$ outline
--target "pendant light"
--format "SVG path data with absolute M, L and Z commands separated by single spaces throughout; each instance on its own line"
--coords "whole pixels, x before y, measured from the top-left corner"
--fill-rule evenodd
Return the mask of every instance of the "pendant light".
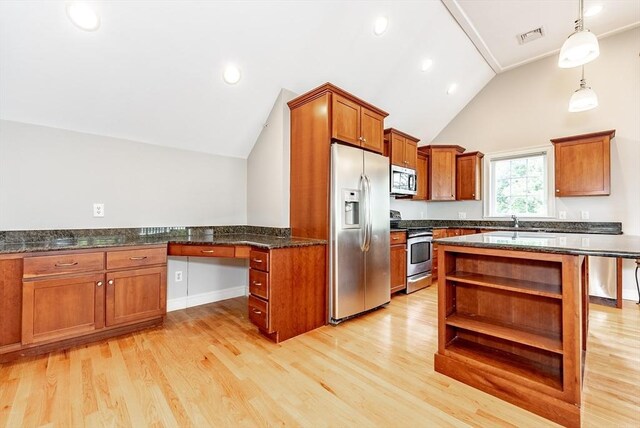
M 568 111 L 571 112 L 580 112 L 592 109 L 598 106 L 598 99 L 596 93 L 591 88 L 586 85 L 586 81 L 584 77 L 584 65 L 582 68 L 582 76 L 579 89 L 575 91 L 570 100 Z
M 593 60 L 599 56 L 599 45 L 596 36 L 587 29 L 584 29 L 584 21 L 583 0 L 579 0 L 579 17 L 575 22 L 575 31 L 567 39 L 561 47 L 558 63 L 559 68 L 571 68 L 585 64 Z

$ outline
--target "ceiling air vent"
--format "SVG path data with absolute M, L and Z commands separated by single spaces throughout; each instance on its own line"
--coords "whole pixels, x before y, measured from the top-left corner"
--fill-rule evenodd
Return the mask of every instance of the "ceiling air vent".
M 545 33 L 543 27 L 540 27 L 533 30 L 528 31 L 528 32 L 517 35 L 517 37 L 519 44 L 524 44 L 543 37 Z

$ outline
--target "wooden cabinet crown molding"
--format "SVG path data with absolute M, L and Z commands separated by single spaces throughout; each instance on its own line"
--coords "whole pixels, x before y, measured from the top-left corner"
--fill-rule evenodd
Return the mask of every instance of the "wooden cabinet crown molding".
M 386 118 L 390 114 L 383 110 L 332 84 L 328 82 L 306 93 L 295 98 L 287 103 L 290 109 L 296 108 L 314 99 L 322 96 L 327 93 L 337 94 L 365 107 L 370 110 Z
M 610 139 L 614 139 L 616 130 L 612 129 L 613 130 L 609 130 L 591 133 L 571 136 L 565 137 L 560 137 L 549 140 L 554 144 L 584 139 L 588 139 L 593 138 L 609 136 Z
M 388 128 L 384 129 L 385 139 L 389 138 L 388 137 L 388 134 L 396 134 L 400 136 L 411 140 L 417 143 L 421 140 L 417 138 L 403 132 L 391 127 L 392 128 Z
M 465 148 L 458 145 L 424 145 L 426 146 L 422 146 L 418 147 L 418 151 L 425 154 L 427 156 L 431 154 L 433 150 L 452 149 L 454 149 L 460 154 L 464 153 L 466 149 Z

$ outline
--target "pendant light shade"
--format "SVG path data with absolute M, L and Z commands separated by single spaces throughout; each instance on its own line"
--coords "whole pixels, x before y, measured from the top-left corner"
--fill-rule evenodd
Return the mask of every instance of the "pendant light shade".
M 584 78 L 584 68 L 583 68 L 581 81 L 579 89 L 574 92 L 570 99 L 568 111 L 571 112 L 580 112 L 589 110 L 594 108 L 598 106 L 598 99 L 596 93 L 590 88 L 592 87 L 587 87 L 586 82 Z
M 596 36 L 583 26 L 584 21 L 583 4 L 583 0 L 579 0 L 579 16 L 575 23 L 575 32 L 569 36 L 561 48 L 558 62 L 558 66 L 562 68 L 571 68 L 586 64 L 599 56 L 599 44 Z
M 571 68 L 585 64 L 593 60 L 599 56 L 599 45 L 596 36 L 588 30 L 583 30 L 574 32 L 564 43 L 560 52 L 558 64 L 560 68 Z

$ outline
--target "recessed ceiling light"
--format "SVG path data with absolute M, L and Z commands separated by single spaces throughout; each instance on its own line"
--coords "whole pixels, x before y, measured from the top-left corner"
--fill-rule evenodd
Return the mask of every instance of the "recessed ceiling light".
M 88 3 L 73 1 L 71 2 L 67 2 L 66 9 L 67 16 L 74 25 L 84 31 L 94 31 L 98 29 L 100 25 L 100 20 L 96 12 Z
M 373 30 L 375 35 L 380 36 L 385 33 L 388 27 L 388 18 L 384 16 L 380 16 L 375 20 Z
M 429 69 L 430 69 L 433 64 L 433 60 L 429 59 L 424 59 L 421 64 L 421 69 L 423 72 L 428 70 Z
M 238 83 L 241 77 L 241 73 L 239 68 L 237 66 L 233 65 L 228 65 L 224 70 L 223 74 L 223 78 L 226 83 L 232 85 Z
M 452 83 L 447 90 L 447 94 L 450 95 L 456 92 L 457 88 L 457 84 L 456 83 Z
M 592 6 L 591 6 L 584 12 L 584 16 L 586 17 L 590 17 L 594 16 L 598 14 L 603 10 L 603 6 L 600 4 L 596 4 Z

